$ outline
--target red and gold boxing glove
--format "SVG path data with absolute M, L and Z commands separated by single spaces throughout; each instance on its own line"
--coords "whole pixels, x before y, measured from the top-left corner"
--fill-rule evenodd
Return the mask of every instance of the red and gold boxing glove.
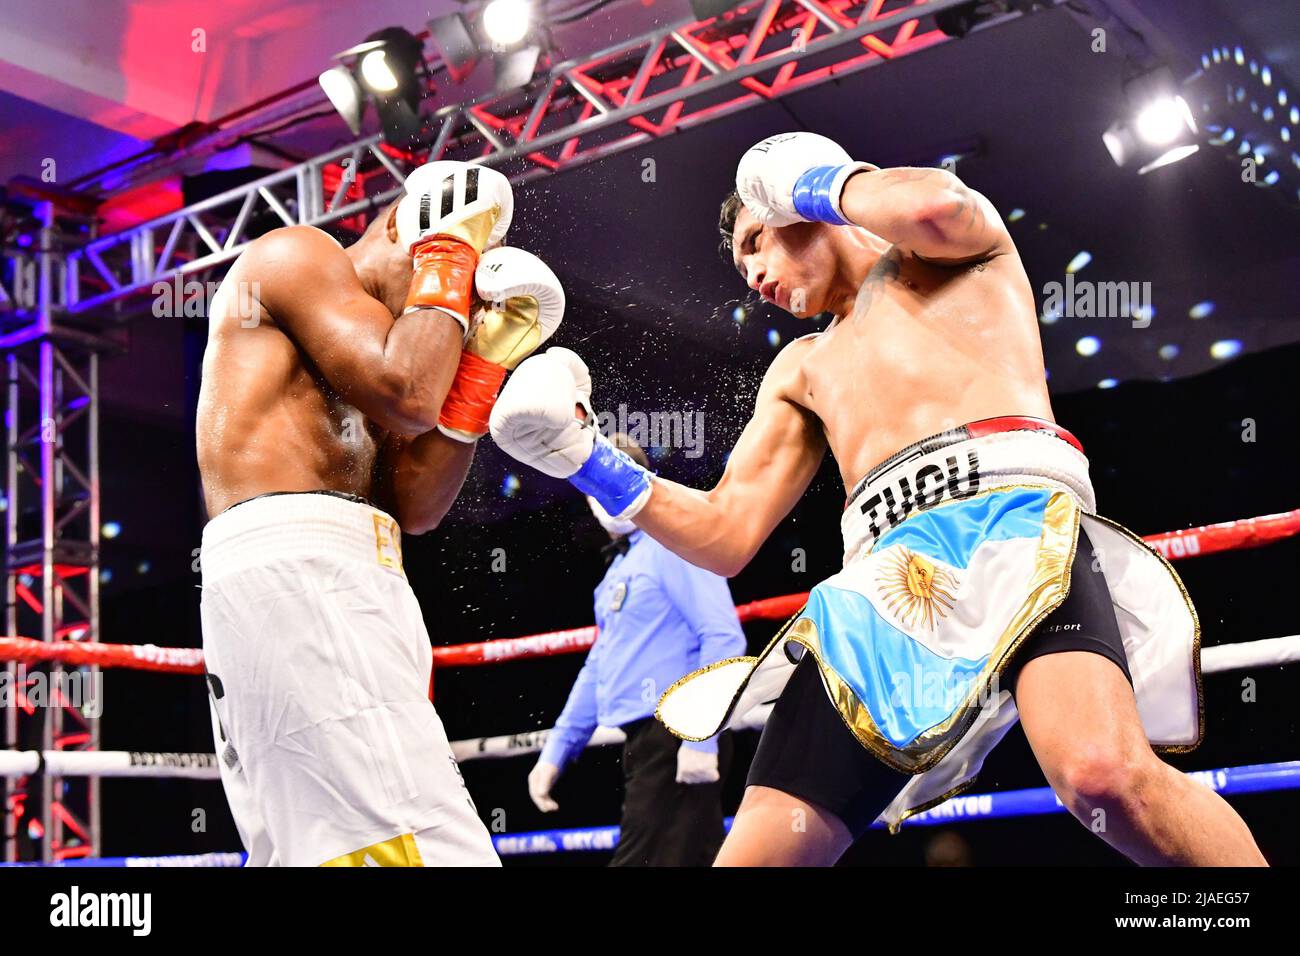
M 458 369 L 442 407 L 438 428 L 446 436 L 465 442 L 473 442 L 488 432 L 490 414 L 506 375 L 550 337 L 562 322 L 565 306 L 564 292 L 554 273 L 538 257 L 518 248 L 498 247 L 483 254 L 474 273 L 475 287 L 484 307 L 477 313 L 463 348 Z

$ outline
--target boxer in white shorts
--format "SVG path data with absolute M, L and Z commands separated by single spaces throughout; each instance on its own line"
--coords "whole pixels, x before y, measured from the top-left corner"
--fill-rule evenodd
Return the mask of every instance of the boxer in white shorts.
M 401 533 L 426 533 L 445 516 L 461 487 L 505 374 L 553 333 L 563 316 L 564 296 L 552 271 L 526 251 L 501 246 L 513 212 L 510 185 L 499 173 L 475 165 L 442 161 L 419 168 L 407 180 L 403 197 L 382 212 L 357 242 L 346 249 L 317 228 L 294 226 L 263 235 L 236 261 L 213 300 L 197 422 L 198 456 L 209 521 L 202 542 L 204 648 L 222 782 L 251 865 L 498 865 L 498 858 L 459 773 L 440 719 L 428 699 L 431 643 L 402 565 Z

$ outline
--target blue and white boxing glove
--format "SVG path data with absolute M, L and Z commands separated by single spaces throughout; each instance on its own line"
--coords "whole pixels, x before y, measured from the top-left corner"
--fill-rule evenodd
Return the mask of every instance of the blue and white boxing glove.
M 651 474 L 599 433 L 590 403 L 591 377 L 583 361 L 570 349 L 555 347 L 522 361 L 505 384 L 492 411 L 489 426 L 494 441 L 512 457 L 552 477 L 567 479 L 580 491 L 596 500 L 612 518 L 629 520 L 641 510 L 651 495 Z
M 810 132 L 793 132 L 774 135 L 763 140 L 747 151 L 739 162 L 736 173 L 736 190 L 746 208 L 761 224 L 778 227 L 801 221 L 822 222 L 837 225 L 850 225 L 840 208 L 840 196 L 849 177 L 857 172 L 877 168 L 866 163 L 853 161 L 847 152 L 831 139 Z

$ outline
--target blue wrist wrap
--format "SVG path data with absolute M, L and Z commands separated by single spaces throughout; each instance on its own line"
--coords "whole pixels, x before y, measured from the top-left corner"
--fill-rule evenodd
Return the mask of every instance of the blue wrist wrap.
M 591 455 L 579 470 L 568 479 L 575 488 L 596 500 L 611 516 L 618 517 L 631 507 L 650 485 L 650 473 L 598 433 Z
M 845 166 L 828 165 L 811 168 L 802 174 L 796 182 L 793 192 L 793 202 L 796 210 L 800 216 L 809 221 L 820 222 L 836 225 L 849 225 L 835 210 L 836 197 L 832 195 L 831 191 L 837 176 Z

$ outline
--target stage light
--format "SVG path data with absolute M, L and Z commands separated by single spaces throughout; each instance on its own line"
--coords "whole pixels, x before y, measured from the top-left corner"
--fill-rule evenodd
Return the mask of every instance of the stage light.
M 525 86 L 531 81 L 536 71 L 541 52 L 540 46 L 533 44 L 494 53 L 494 86 L 497 92 L 503 92 Z M 497 2 L 506 2 L 506 0 L 497 0 Z
M 1138 133 L 1145 141 L 1154 145 L 1166 145 L 1174 141 L 1186 127 L 1195 128 L 1186 102 L 1181 96 L 1162 96 L 1141 109 L 1136 118 L 1136 125 Z
M 365 41 L 335 56 L 346 64 L 319 75 L 319 83 L 354 134 L 359 132 L 366 93 L 374 100 L 385 140 L 394 145 L 407 146 L 420 133 L 419 104 L 426 91 L 427 73 L 424 62 L 422 41 L 401 27 L 391 27 L 371 33 Z
M 1168 69 L 1163 67 L 1134 78 L 1125 85 L 1126 113 L 1103 133 L 1103 142 L 1117 166 L 1137 165 L 1139 175 L 1178 161 L 1197 152 L 1196 124 L 1186 100 L 1181 94 Z
M 364 54 L 361 59 L 360 66 L 362 81 L 370 91 L 378 93 L 388 93 L 398 89 L 399 81 L 392 68 L 387 62 L 386 50 L 377 49 Z
M 1086 336 L 1079 339 L 1076 343 L 1076 352 L 1083 357 L 1091 357 L 1099 352 L 1101 345 L 1100 340 L 1094 336 Z
M 527 34 L 531 25 L 531 0 L 490 0 L 482 10 L 481 21 L 484 32 L 494 48 L 501 49 L 511 47 L 521 42 Z
M 462 82 L 477 64 L 481 50 L 465 17 L 457 12 L 428 20 L 431 40 L 441 56 L 442 61 L 454 82 Z
M 364 94 L 352 73 L 347 67 L 341 65 L 320 73 L 318 80 L 321 88 L 354 135 L 359 134 L 364 106 Z
M 1100 389 L 1112 389 L 1118 385 L 1118 380 L 1113 378 L 1107 378 L 1097 382 L 1097 387 Z
M 1237 340 L 1227 339 L 1229 340 L 1220 340 L 1213 343 L 1210 348 L 1210 353 L 1213 358 L 1217 360 L 1224 360 L 1237 356 L 1242 350 L 1242 343 Z
M 1180 349 L 1178 345 L 1170 343 L 1161 346 L 1158 352 L 1160 358 L 1167 361 L 1175 359 L 1180 353 Z
M 778 331 L 774 329 L 770 329 L 767 334 L 767 341 L 771 347 L 776 348 L 780 346 L 781 342 L 781 337 Z
M 1007 215 L 1006 220 L 1009 224 L 1018 221 L 1024 217 L 1026 213 L 1024 209 L 1018 207 L 1011 210 Z
M 1092 254 L 1085 250 L 1077 253 L 1067 265 L 1065 271 L 1070 274 L 1077 273 L 1088 265 L 1092 260 Z
M 115 521 L 104 522 L 101 528 L 101 534 L 104 538 L 111 539 L 118 537 L 121 531 L 121 525 Z

